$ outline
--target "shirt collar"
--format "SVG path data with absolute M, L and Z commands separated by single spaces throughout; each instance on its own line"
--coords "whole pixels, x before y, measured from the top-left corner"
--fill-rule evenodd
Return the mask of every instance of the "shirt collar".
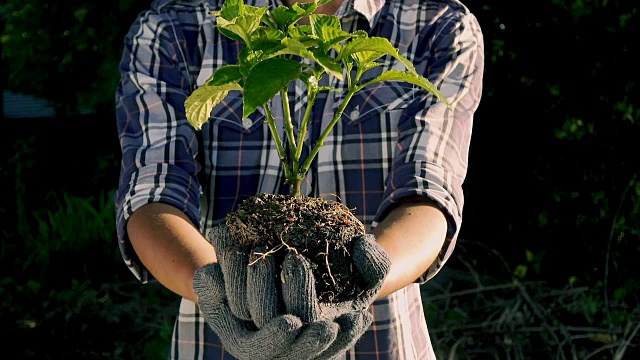
M 172 3 L 181 3 L 183 2 L 196 4 L 204 2 L 204 0 L 198 1 L 194 0 L 192 1 L 166 0 L 154 0 L 151 5 L 151 9 L 153 9 L 157 11 L 159 11 L 165 6 Z
M 353 9 L 364 16 L 368 20 L 370 27 L 373 27 L 384 5 L 386 0 L 345 0 L 353 3 Z
M 386 0 L 345 0 L 347 6 L 345 8 L 344 3 L 341 9 L 347 10 L 343 13 L 347 13 L 352 9 L 361 14 L 366 18 L 371 26 L 373 26 L 381 9 L 384 5 Z M 150 7 L 158 11 L 163 7 L 171 3 L 177 3 L 182 2 L 195 4 L 205 2 L 205 0 L 185 0 L 181 1 L 171 0 L 155 0 Z M 261 2 L 263 4 L 278 5 L 283 2 L 280 0 L 257 0 L 249 2 L 255 2 L 258 7 Z
M 344 0 L 336 15 L 340 17 L 347 15 L 350 11 L 354 10 L 364 16 L 369 22 L 372 27 L 386 0 Z M 249 2 L 268 4 L 274 6 L 283 5 L 283 0 L 249 0 Z M 257 4 L 254 6 L 262 6 Z

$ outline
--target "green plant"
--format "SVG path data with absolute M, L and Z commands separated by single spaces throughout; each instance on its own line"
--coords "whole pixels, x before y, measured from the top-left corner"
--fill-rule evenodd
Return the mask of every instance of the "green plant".
M 365 227 L 343 203 L 302 196 L 300 187 L 314 159 L 354 95 L 371 85 L 387 81 L 407 82 L 426 90 L 449 106 L 445 98 L 430 81 L 418 74 L 412 62 L 404 56 L 386 38 L 370 37 L 365 31 L 345 32 L 338 16 L 315 14 L 320 6 L 327 4 L 332 0 L 314 0 L 308 3 L 296 3 L 289 7 L 281 5 L 272 10 L 267 7 L 256 7 L 244 4 L 241 0 L 226 0 L 219 11 L 210 12 L 216 17 L 216 27 L 223 35 L 244 45 L 238 55 L 237 63 L 219 66 L 205 84 L 193 92 L 185 102 L 186 117 L 196 130 L 201 130 L 213 110 L 232 91 L 242 91 L 242 121 L 259 108 L 264 110 L 266 123 L 275 145 L 289 190 L 289 195 L 259 194 L 243 201 L 238 209 L 227 216 L 227 224 L 233 236 L 245 250 L 265 246 L 268 250 L 262 257 L 284 249 L 305 255 L 314 265 L 317 293 L 320 300 L 329 302 L 358 292 L 359 275 L 355 273 L 349 255 L 350 241 L 364 234 Z M 301 157 L 313 108 L 319 94 L 324 91 L 343 92 L 340 88 L 324 84 L 324 76 L 336 78 L 346 89 L 343 99 L 328 125 L 323 129 L 306 157 Z M 306 108 L 301 119 L 292 120 L 287 89 L 292 82 L 306 87 Z M 363 75 L 370 70 L 382 65 L 385 55 L 395 59 L 405 70 L 388 70 L 374 77 Z M 285 139 L 281 138 L 269 103 L 279 95 L 282 104 L 284 135 Z
M 224 36 L 243 42 L 244 47 L 239 54 L 237 64 L 225 65 L 217 69 L 206 83 L 191 94 L 185 103 L 187 120 L 199 131 L 208 120 L 212 109 L 226 97 L 230 91 L 242 91 L 243 101 L 242 119 L 246 118 L 260 107 L 265 110 L 267 124 L 275 142 L 279 157 L 284 166 L 285 177 L 290 188 L 290 196 L 301 197 L 300 184 L 305 177 L 313 160 L 352 97 L 361 90 L 373 84 L 386 81 L 402 81 L 416 85 L 432 93 L 442 101 L 448 104 L 444 97 L 431 82 L 417 73 L 411 61 L 405 57 L 385 38 L 368 36 L 365 31 L 346 32 L 342 30 L 339 18 L 335 16 L 315 14 L 316 9 L 332 0 L 315 0 L 309 3 L 278 7 L 270 11 L 265 7 L 246 6 L 241 0 L 226 0 L 220 10 L 211 13 L 218 18 L 216 26 Z M 348 90 L 341 105 L 330 123 L 323 131 L 307 157 L 302 160 L 301 156 L 313 105 L 321 91 L 341 91 L 337 88 L 318 85 L 325 74 L 346 82 Z M 291 118 L 287 88 L 290 82 L 301 81 L 306 85 L 307 97 L 306 111 L 297 130 Z M 369 81 L 360 82 L 364 73 L 384 63 L 378 61 L 385 55 L 393 57 L 406 67 L 406 71 L 390 70 Z M 285 145 L 279 136 L 269 102 L 280 93 L 284 115 L 284 126 L 289 152 L 285 151 Z M 309 25 L 298 25 L 299 21 L 308 17 Z

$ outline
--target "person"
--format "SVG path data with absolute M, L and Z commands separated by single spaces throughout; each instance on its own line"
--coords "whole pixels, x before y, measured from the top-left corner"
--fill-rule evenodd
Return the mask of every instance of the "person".
M 463 196 L 462 185 L 466 175 L 473 118 L 481 98 L 484 61 L 482 30 L 473 14 L 458 0 L 335 0 L 318 11 L 339 16 L 345 30 L 359 29 L 390 40 L 415 66 L 419 72 L 437 86 L 450 103 L 450 108 L 427 92 L 402 82 L 391 82 L 365 89 L 353 98 L 317 156 L 301 188 L 305 196 L 333 196 L 348 205 L 365 225 L 367 233 L 382 250 L 389 264 L 367 306 L 368 325 L 330 356 L 295 353 L 297 358 L 387 359 L 434 359 L 419 286 L 435 276 L 452 254 L 462 222 Z M 136 18 L 124 39 L 124 49 L 120 68 L 121 78 L 116 91 L 116 117 L 122 154 L 121 170 L 116 198 L 116 220 L 119 245 L 125 264 L 141 282 L 157 281 L 181 297 L 168 357 L 172 359 L 235 359 L 227 350 L 252 340 L 267 327 L 248 326 L 248 337 L 233 331 L 222 336 L 207 325 L 243 324 L 230 313 L 214 312 L 225 308 L 227 299 L 211 300 L 207 293 L 215 290 L 215 284 L 198 288 L 194 282 L 201 270 L 218 263 L 221 250 L 212 245 L 210 231 L 221 228 L 227 214 L 236 209 L 241 201 L 259 193 L 287 194 L 288 188 L 284 181 L 280 161 L 260 111 L 241 121 L 242 98 L 232 91 L 221 105 L 213 109 L 210 119 L 199 133 L 186 121 L 184 103 L 188 96 L 206 81 L 220 65 L 234 63 L 240 46 L 216 30 L 210 11 L 219 10 L 223 0 L 156 0 Z M 307 151 L 341 103 L 343 92 L 322 92 L 314 106 Z M 251 354 L 257 358 L 287 358 L 288 346 L 299 337 L 324 342 L 304 333 L 306 323 L 295 323 L 296 316 L 279 312 L 276 319 L 286 319 L 292 335 Z M 296 86 L 288 89 L 296 121 L 304 111 L 304 88 Z M 344 328 L 336 329 L 324 345 L 307 346 L 308 351 L 323 351 Z M 279 0 L 247 0 L 248 5 L 278 7 Z M 383 66 L 373 69 L 379 73 L 399 64 L 389 57 Z M 343 86 L 336 78 L 324 77 L 333 86 Z M 227 276 L 223 286 L 234 287 L 232 276 Z M 282 117 L 281 109 L 273 108 L 274 118 Z M 288 7 L 296 0 L 284 0 Z

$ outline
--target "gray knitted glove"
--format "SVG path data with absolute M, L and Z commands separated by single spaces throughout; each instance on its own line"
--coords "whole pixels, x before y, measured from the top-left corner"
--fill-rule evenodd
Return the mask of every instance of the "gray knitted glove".
M 371 324 L 372 316 L 369 311 L 369 307 L 373 302 L 381 289 L 383 281 L 390 269 L 390 261 L 387 253 L 375 240 L 373 234 L 367 234 L 355 240 L 351 251 L 353 263 L 365 282 L 360 293 L 344 301 L 328 304 L 318 302 L 316 294 L 314 278 L 310 262 L 302 256 L 292 252 L 287 254 L 283 263 L 283 271 L 284 281 L 282 285 L 282 296 L 288 313 L 298 316 L 303 322 L 311 324 L 328 321 L 339 327 L 337 337 L 327 348 L 320 352 L 314 352 L 317 348 L 298 348 L 293 344 L 289 353 L 295 353 L 298 359 L 314 359 L 319 360 L 330 359 L 342 355 L 346 350 L 354 345 Z
M 359 295 L 345 301 L 333 304 L 320 304 L 317 299 L 311 265 L 305 258 L 294 253 L 287 254 L 282 265 L 283 284 L 273 256 L 262 257 L 259 261 L 254 261 L 240 250 L 225 225 L 210 230 L 208 237 L 217 252 L 219 264 L 211 264 L 198 270 L 194 276 L 194 288 L 199 298 L 199 306 L 208 324 L 219 337 L 228 352 L 240 359 L 266 359 L 289 360 L 313 359 L 324 360 L 340 356 L 360 338 L 373 320 L 368 308 L 375 298 L 389 269 L 390 264 L 387 254 L 375 241 L 373 235 L 366 235 L 354 241 L 352 252 L 353 264 L 367 282 Z M 259 256 L 261 249 L 254 249 L 251 256 Z
M 299 317 L 292 315 L 283 315 L 274 317 L 259 329 L 252 323 L 236 317 L 232 312 L 226 300 L 226 293 L 224 277 L 220 265 L 213 263 L 198 269 L 194 275 L 193 284 L 194 289 L 199 298 L 198 305 L 207 323 L 220 339 L 227 352 L 241 360 L 256 360 L 279 359 L 295 360 L 306 359 L 310 357 L 293 357 L 302 350 L 308 351 L 312 354 L 319 353 L 326 349 L 335 339 L 339 327 L 327 321 L 319 321 L 305 327 Z
M 274 258 L 268 255 L 259 261 L 252 261 L 249 267 L 250 260 L 246 252 L 242 250 L 225 225 L 214 227 L 208 232 L 207 237 L 215 249 L 224 279 L 227 303 L 230 309 L 235 316 L 243 320 L 251 320 L 260 328 L 273 318 L 281 313 L 279 303 L 279 290 L 276 281 L 267 281 L 279 277 Z M 250 253 L 255 254 L 261 254 L 265 249 L 257 248 Z

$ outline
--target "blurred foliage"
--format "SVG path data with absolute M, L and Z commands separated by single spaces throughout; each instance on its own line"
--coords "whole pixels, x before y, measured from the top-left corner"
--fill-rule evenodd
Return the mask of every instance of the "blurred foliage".
M 115 238 L 113 191 L 106 187 L 99 190 L 95 196 L 77 196 L 62 190 L 37 188 L 45 184 L 40 178 L 29 176 L 44 156 L 32 146 L 37 139 L 32 135 L 15 142 L 9 159 L 0 169 L 4 181 L 13 185 L 13 196 L 3 196 L 0 205 L 1 210 L 15 209 L 16 227 L 4 227 L 2 234 L 2 248 L 0 255 L 0 335 L 7 344 L 22 344 L 12 352 L 19 359 L 156 359 L 165 357 L 177 307 L 177 297 L 158 284 L 141 285 L 123 265 Z M 101 173 L 111 161 L 102 159 L 95 166 L 95 176 L 101 179 Z
M 586 0 L 574 1 L 553 0 L 538 2 L 523 9 L 521 4 L 495 1 L 467 2 L 482 26 L 486 44 L 485 92 L 477 114 L 471 149 L 463 236 L 476 238 L 480 234 L 491 234 L 491 238 L 483 239 L 497 246 L 507 258 L 524 260 L 525 249 L 540 257 L 536 272 L 529 271 L 527 275 L 554 281 L 560 286 L 572 275 L 587 281 L 603 280 L 607 270 L 617 265 L 617 272 L 608 274 L 618 283 L 640 272 L 637 262 L 628 260 L 639 251 L 640 229 L 638 182 L 639 160 L 636 142 L 640 135 L 640 68 L 636 65 L 639 42 L 633 40 L 640 32 L 639 14 L 635 2 Z M 624 260 L 616 265 L 613 261 L 619 254 Z M 497 211 L 485 211 L 488 203 Z M 500 192 L 486 191 L 489 185 Z M 608 248 L 609 259 L 603 258 Z
M 605 299 L 606 290 L 602 281 L 586 282 L 573 278 L 568 279 L 564 285 L 552 286 L 550 281 L 540 280 L 529 280 L 526 274 L 515 270 L 508 260 L 495 250 L 482 243 L 461 240 L 453 257 L 445 268 L 423 288 L 424 304 L 432 341 L 438 358 L 462 359 L 634 359 L 640 355 L 640 310 L 638 294 L 640 283 L 638 277 L 628 279 L 612 292 L 613 298 Z M 524 251 L 529 254 L 526 267 L 539 261 L 530 252 Z
M 82 110 L 97 111 L 111 111 L 114 106 L 114 91 L 118 78 L 118 63 L 121 57 L 123 37 L 139 11 L 148 6 L 149 2 L 129 0 L 99 1 L 71 1 L 4 0 L 0 6 L 0 15 L 2 55 L 2 66 L 9 89 L 48 99 L 61 116 L 76 114 Z
M 575 1 L 551 0 L 528 5 L 495 1 L 465 2 L 478 18 L 485 36 L 486 54 L 485 92 L 475 121 L 466 186 L 465 218 L 456 255 L 440 275 L 424 286 L 426 312 L 440 357 L 464 358 L 493 358 L 614 359 L 638 357 L 640 319 L 638 291 L 640 280 L 640 190 L 637 140 L 640 136 L 640 72 L 634 55 L 640 45 L 634 38 L 640 33 L 639 13 L 634 1 Z

